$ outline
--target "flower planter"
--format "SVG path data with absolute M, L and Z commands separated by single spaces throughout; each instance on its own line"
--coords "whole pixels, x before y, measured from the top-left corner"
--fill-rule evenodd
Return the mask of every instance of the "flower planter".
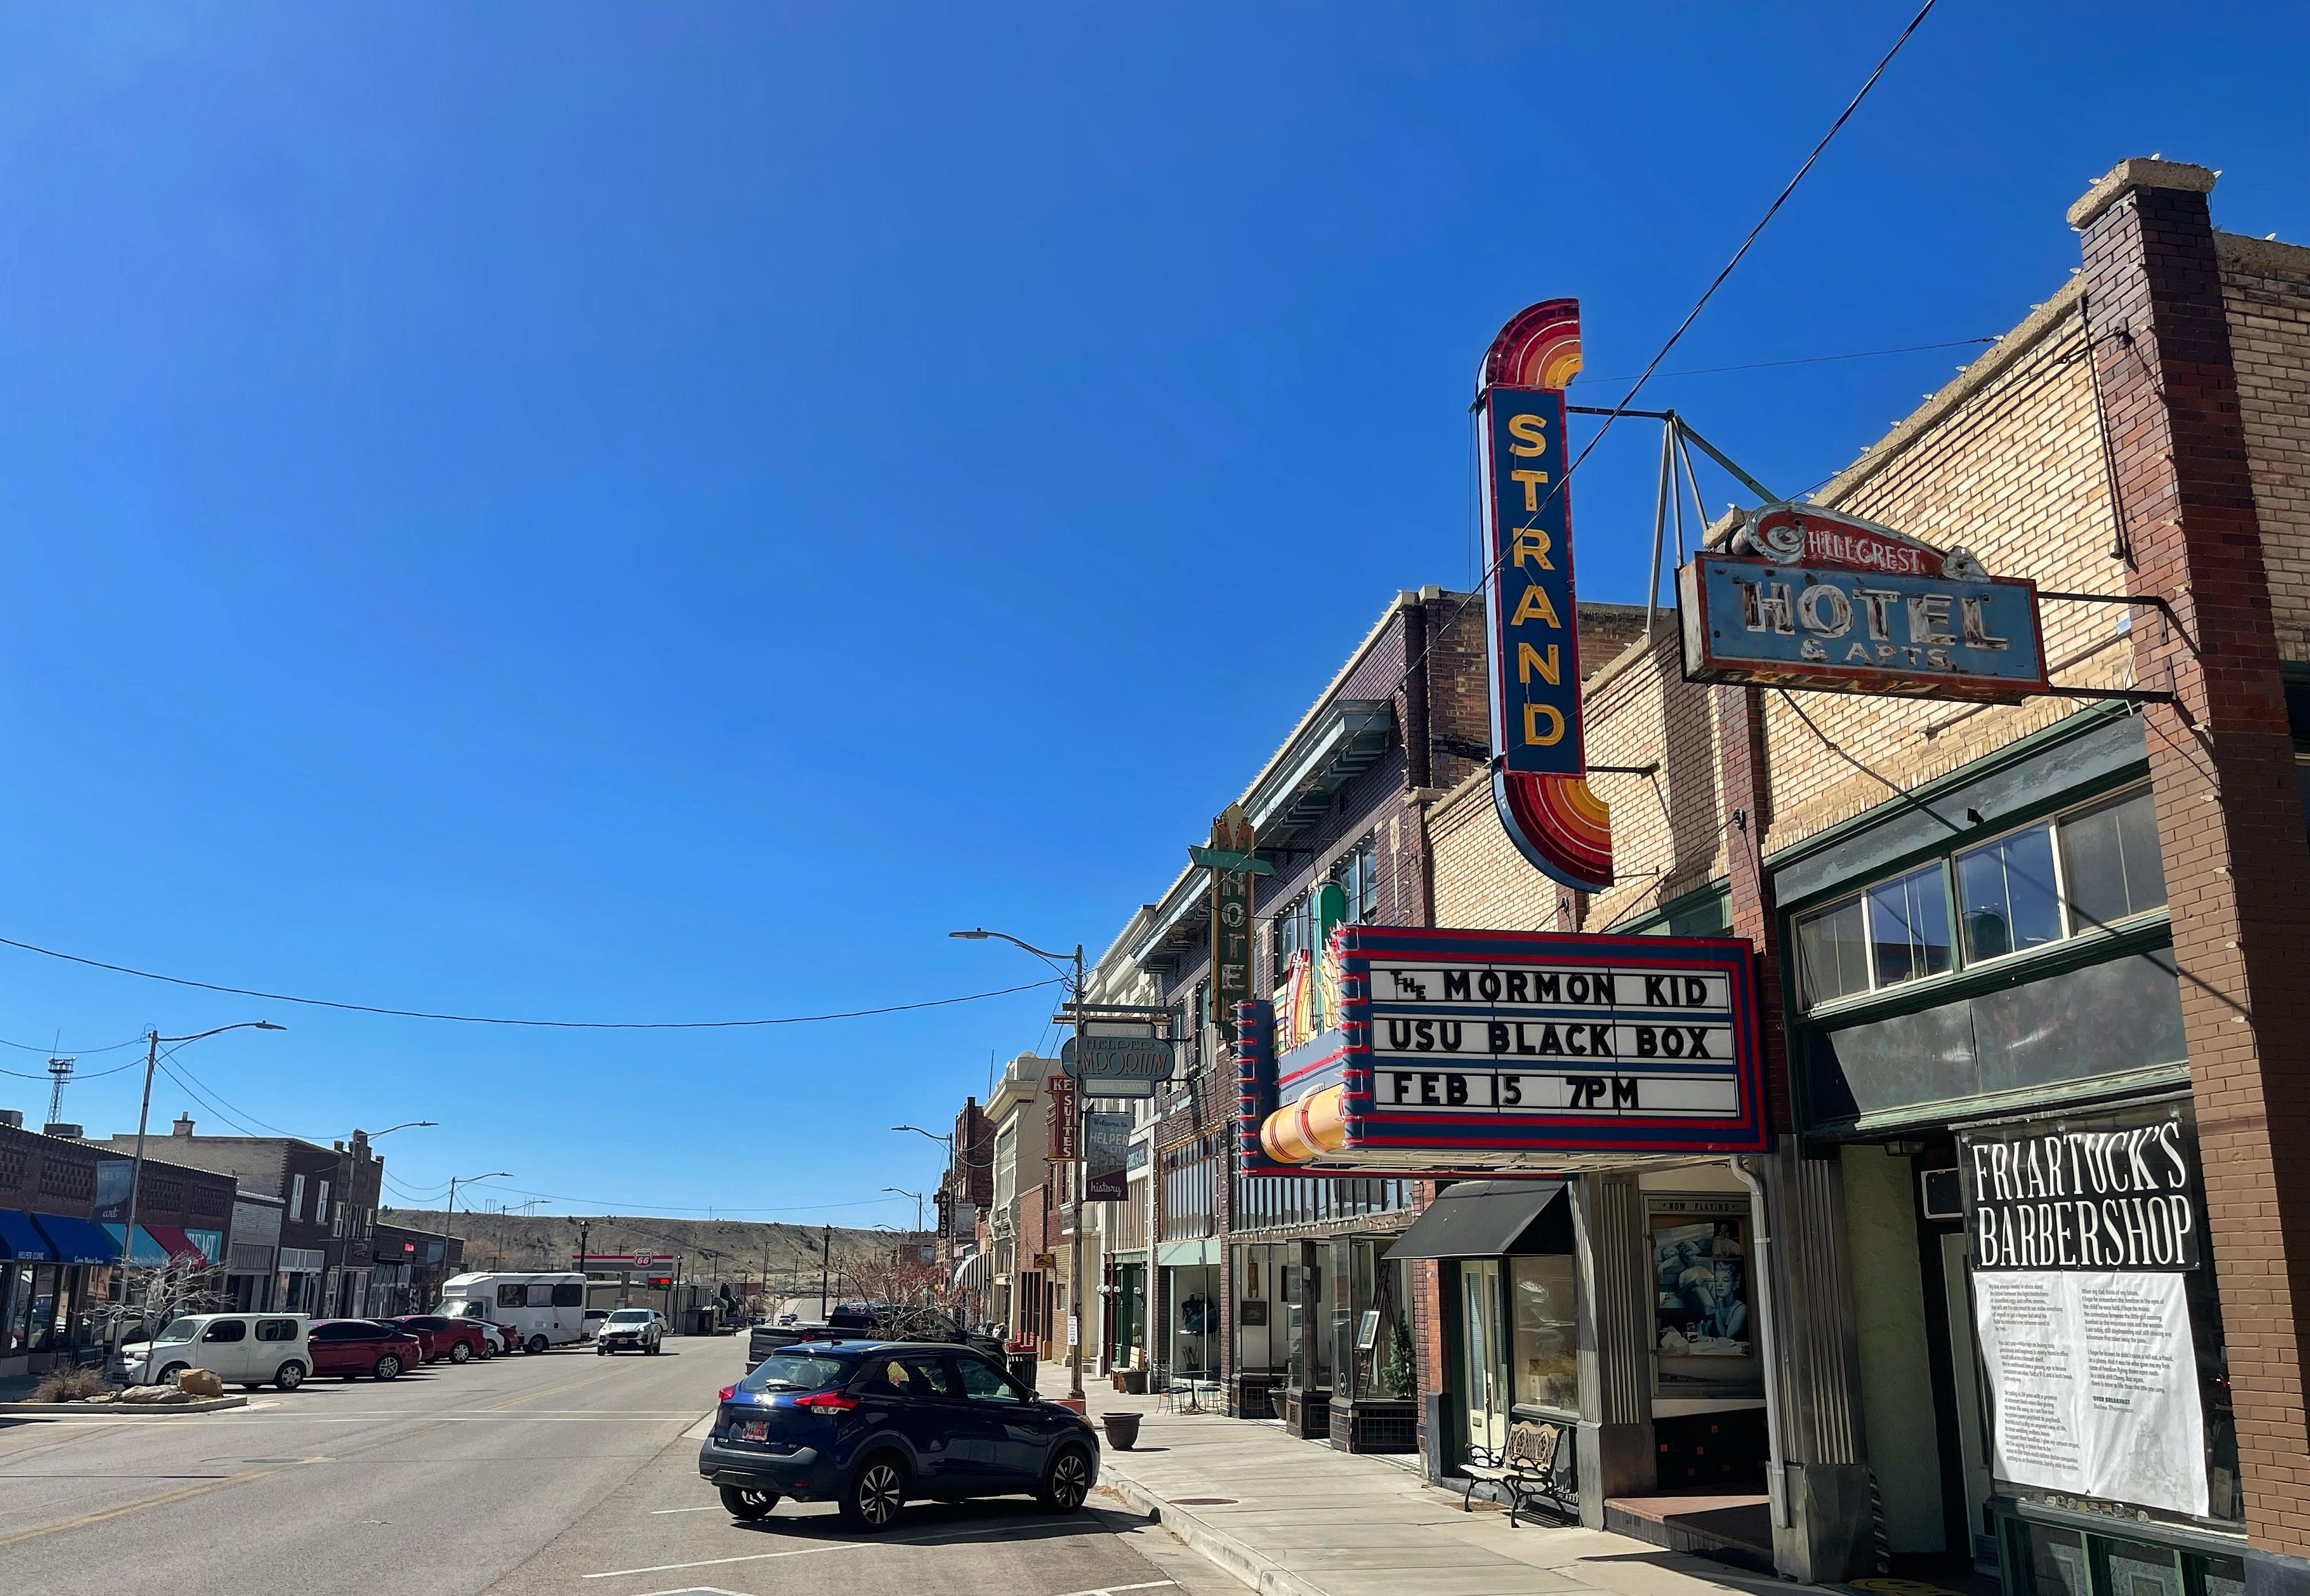
M 1135 1444 L 1142 1421 L 1142 1414 L 1125 1411 L 1110 1411 L 1101 1416 L 1110 1448 L 1120 1450 L 1131 1450 Z

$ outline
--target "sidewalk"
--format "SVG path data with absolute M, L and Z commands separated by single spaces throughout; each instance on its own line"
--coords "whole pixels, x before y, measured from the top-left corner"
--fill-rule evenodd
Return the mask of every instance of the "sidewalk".
M 1102 1449 L 1100 1482 L 1134 1510 L 1150 1513 L 1194 1549 L 1268 1596 L 1507 1596 L 1524 1592 L 1574 1596 L 1724 1596 L 1727 1592 L 1785 1596 L 1797 1586 L 1610 1532 L 1529 1524 L 1513 1529 L 1498 1509 L 1463 1514 L 1457 1494 L 1429 1488 L 1411 1469 L 1376 1457 L 1351 1455 L 1291 1436 L 1275 1424 L 1161 1412 L 1160 1398 L 1116 1394 L 1106 1382 L 1087 1382 L 1090 1416 L 1126 1410 L 1145 1415 L 1134 1450 Z M 1064 1366 L 1044 1365 L 1038 1384 L 1046 1396 L 1064 1396 L 1068 1379 Z

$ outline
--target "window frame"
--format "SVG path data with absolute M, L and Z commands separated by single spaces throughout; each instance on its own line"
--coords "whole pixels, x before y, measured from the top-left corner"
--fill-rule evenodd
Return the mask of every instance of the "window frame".
M 1785 912 L 1786 946 L 1795 978 L 1791 984 L 1793 1012 L 1808 1019 L 1902 999 L 2016 960 L 2043 959 L 2095 940 L 2129 937 L 2170 915 L 2170 901 L 2109 922 L 2080 926 L 2072 910 L 2067 861 L 2061 831 L 2064 821 L 2153 795 L 2150 783 L 2136 776 L 1932 854 Z M 2052 941 L 1979 957 L 1970 954 L 1965 932 L 1958 862 L 2032 830 L 2046 833 L 2053 862 L 2054 904 L 2061 932 Z M 1928 871 L 1940 872 L 1951 958 L 1948 970 L 1880 984 L 1875 931 L 1868 900 L 1880 889 Z M 1862 962 L 1867 985 L 1815 1002 L 1806 1002 L 1803 934 L 1806 926 L 1854 906 L 1860 906 Z

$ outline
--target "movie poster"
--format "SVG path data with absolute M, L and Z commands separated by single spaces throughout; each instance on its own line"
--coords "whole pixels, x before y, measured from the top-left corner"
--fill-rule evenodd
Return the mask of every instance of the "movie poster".
M 1760 1388 L 1761 1370 L 1756 1353 L 1749 1280 L 1747 1200 L 1742 1197 L 1647 1197 L 1655 1288 L 1654 1347 L 1657 1391 L 1663 1395 L 1749 1395 Z

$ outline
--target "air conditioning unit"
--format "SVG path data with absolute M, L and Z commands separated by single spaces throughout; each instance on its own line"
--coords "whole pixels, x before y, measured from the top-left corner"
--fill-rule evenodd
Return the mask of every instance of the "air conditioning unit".
M 1960 1171 L 1955 1168 L 1927 1169 L 1920 1173 L 1921 1203 L 1925 1218 L 1941 1221 L 1961 1221 L 1965 1214 Z

